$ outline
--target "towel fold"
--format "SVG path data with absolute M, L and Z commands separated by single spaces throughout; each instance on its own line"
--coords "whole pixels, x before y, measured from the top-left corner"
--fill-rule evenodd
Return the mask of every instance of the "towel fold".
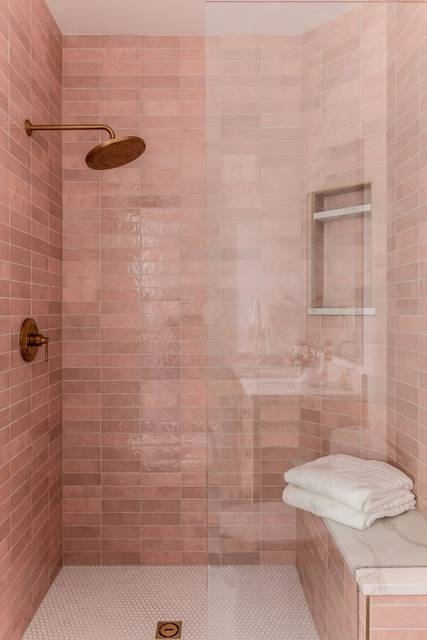
M 317 495 L 299 487 L 292 485 L 288 485 L 283 492 L 283 501 L 287 504 L 310 512 L 318 516 L 330 519 L 354 528 L 362 530 L 369 527 L 378 519 L 384 517 L 396 516 L 408 510 L 414 509 L 416 503 L 414 494 L 407 491 L 406 496 L 402 496 L 391 502 L 387 506 L 383 506 L 374 511 L 367 513 L 363 513 L 349 506 L 325 497 Z
M 406 474 L 386 463 L 374 460 L 366 460 L 343 454 L 325 456 L 313 461 L 291 469 L 284 474 L 285 481 L 290 484 L 295 485 L 309 493 L 337 502 L 363 514 L 376 514 L 380 511 L 388 509 L 395 500 L 410 498 L 414 499 L 414 495 L 410 493 L 413 487 L 413 482 Z

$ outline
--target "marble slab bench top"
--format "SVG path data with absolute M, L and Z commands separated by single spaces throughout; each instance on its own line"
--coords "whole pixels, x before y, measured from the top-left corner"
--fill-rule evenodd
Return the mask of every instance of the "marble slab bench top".
M 367 595 L 377 594 L 392 595 L 408 594 L 427 595 L 427 519 L 415 510 L 393 518 L 384 518 L 377 521 L 368 529 L 359 530 L 325 519 L 323 519 L 347 564 L 358 582 L 361 591 Z

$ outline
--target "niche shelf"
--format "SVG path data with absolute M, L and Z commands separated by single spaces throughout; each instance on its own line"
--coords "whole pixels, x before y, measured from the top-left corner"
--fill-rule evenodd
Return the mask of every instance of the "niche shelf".
M 371 316 L 376 314 L 372 301 L 373 297 L 372 268 L 372 236 L 371 228 L 372 216 L 371 183 L 361 183 L 356 185 L 311 193 L 309 200 L 309 209 L 311 236 L 310 248 L 311 252 L 311 291 L 308 314 L 313 315 Z

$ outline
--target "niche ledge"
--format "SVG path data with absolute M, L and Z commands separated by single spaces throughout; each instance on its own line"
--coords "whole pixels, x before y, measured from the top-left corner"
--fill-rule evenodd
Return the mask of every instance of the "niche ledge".
M 308 315 L 317 316 L 374 316 L 376 312 L 375 308 L 368 307 L 366 308 L 308 308 Z

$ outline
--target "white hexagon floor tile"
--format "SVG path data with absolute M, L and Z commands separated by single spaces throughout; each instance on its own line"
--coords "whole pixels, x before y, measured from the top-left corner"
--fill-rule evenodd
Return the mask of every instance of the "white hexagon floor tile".
M 217 567 L 167 567 L 133 566 L 96 567 L 66 566 L 60 572 L 24 636 L 24 640 L 154 640 L 158 621 L 183 620 L 182 640 L 319 640 L 295 568 L 286 566 L 244 566 Z

